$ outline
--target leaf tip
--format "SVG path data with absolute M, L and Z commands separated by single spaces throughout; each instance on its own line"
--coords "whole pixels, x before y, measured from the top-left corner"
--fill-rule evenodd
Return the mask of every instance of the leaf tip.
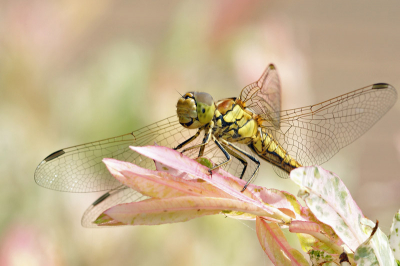
M 103 225 L 111 221 L 113 221 L 113 219 L 106 214 L 102 213 L 93 223 L 99 225 Z

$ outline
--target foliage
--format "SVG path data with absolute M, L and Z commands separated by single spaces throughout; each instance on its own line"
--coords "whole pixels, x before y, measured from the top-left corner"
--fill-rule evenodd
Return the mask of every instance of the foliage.
M 240 192 L 245 184 L 245 182 L 220 169 L 209 175 L 208 170 L 212 163 L 203 157 L 199 162 L 189 159 L 180 153 L 168 148 L 159 146 L 149 146 L 145 147 L 130 147 L 135 151 L 154 160 L 156 164 L 156 171 L 145 169 L 130 163 L 111 159 L 103 160 L 112 175 L 123 184 L 150 198 L 141 201 L 117 205 L 103 212 L 94 222 L 99 226 L 130 225 L 154 225 L 186 221 L 207 215 L 221 214 L 238 219 L 256 220 L 256 230 L 259 241 L 264 251 L 275 265 L 339 265 L 397 265 L 400 239 L 398 235 L 399 213 L 395 216 L 390 236 L 390 242 L 384 233 L 379 229 L 378 224 L 365 218 L 344 184 L 337 175 L 318 166 L 296 168 L 291 173 L 289 178 L 299 186 L 299 196 L 305 203 L 304 207 L 295 196 L 283 191 L 269 189 L 251 184 L 244 192 Z M 291 247 L 282 232 L 282 228 L 288 228 L 291 233 L 296 233 L 304 251 L 308 253 L 308 259 L 302 252 Z

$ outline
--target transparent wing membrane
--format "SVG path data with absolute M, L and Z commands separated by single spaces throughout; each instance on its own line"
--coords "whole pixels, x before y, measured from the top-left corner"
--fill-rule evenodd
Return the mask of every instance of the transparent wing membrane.
M 35 172 L 35 179 L 36 183 L 44 187 L 55 190 L 71 192 L 92 192 L 109 190 L 117 188 L 120 184 L 109 172 L 102 161 L 103 158 L 111 158 L 131 162 L 144 168 L 151 169 L 155 169 L 153 161 L 129 149 L 129 146 L 135 146 L 158 145 L 173 148 L 196 133 L 196 130 L 190 130 L 185 128 L 180 125 L 176 116 L 173 116 L 128 134 L 99 141 L 84 144 L 60 150 L 48 156 L 40 163 Z M 206 147 L 204 155 L 211 159 L 215 163 L 223 162 L 225 158 L 221 151 L 212 143 Z M 227 170 L 236 176 L 240 174 L 243 166 L 234 158 L 231 163 L 226 166 Z M 193 149 L 184 154 L 192 158 L 197 158 L 200 149 Z M 203 137 L 201 134 L 196 140 L 188 145 L 195 145 L 201 143 Z M 249 152 L 249 148 L 244 146 Z
M 275 127 L 275 128 L 279 128 L 280 124 L 280 119 L 279 115 L 281 110 L 281 88 L 279 78 L 276 69 L 274 65 L 270 64 L 267 68 L 262 75 L 259 80 L 245 87 L 242 91 L 240 96 L 240 100 L 244 103 L 245 107 L 250 109 L 253 113 L 263 115 L 263 118 Z
M 281 125 L 280 129 L 275 129 L 266 122 L 264 127 L 266 131 L 273 134 L 285 150 L 294 158 L 303 165 L 321 164 L 327 161 L 341 149 L 355 140 L 363 134 L 377 122 L 394 104 L 397 98 L 397 92 L 392 86 L 384 83 L 379 83 L 362 88 L 314 105 L 284 111 L 280 111 Z M 281 176 L 288 176 L 281 173 L 277 173 Z
M 143 128 L 121 136 L 62 149 L 48 156 L 40 163 L 35 172 L 35 180 L 40 186 L 55 190 L 71 192 L 92 192 L 110 190 L 97 199 L 85 212 L 81 220 L 83 227 L 96 227 L 93 221 L 103 212 L 109 208 L 118 204 L 138 201 L 148 198 L 141 194 L 119 183 L 109 172 L 102 161 L 103 158 L 111 158 L 131 162 L 148 169 L 155 169 L 154 161 L 131 150 L 128 146 L 143 146 L 156 144 L 173 148 L 196 133 L 196 130 L 189 130 L 180 125 L 177 117 L 173 116 Z M 216 164 L 225 161 L 225 157 L 214 143 L 210 142 L 205 148 L 204 155 Z M 231 162 L 223 167 L 233 175 L 239 176 L 243 169 L 243 165 L 233 157 Z M 246 158 L 249 164 L 244 178 L 248 179 L 255 170 L 255 164 Z M 193 149 L 184 154 L 192 158 L 197 158 L 200 149 Z M 191 145 L 200 144 L 203 138 L 202 133 Z M 248 146 L 238 145 L 243 149 L 254 155 Z
M 130 162 L 134 162 L 143 167 L 151 167 L 152 161 L 145 158 L 129 149 L 129 146 L 148 145 L 154 145 L 154 141 L 161 145 L 171 146 L 167 144 L 176 142 L 177 134 L 180 138 L 185 135 L 190 136 L 190 132 L 185 131 L 181 133 L 181 128 L 176 123 L 176 117 L 171 117 L 128 134 L 103 140 L 75 146 L 58 151 L 57 154 L 49 156 L 42 161 L 37 168 L 35 174 L 35 181 L 41 186 L 55 190 L 73 192 L 91 192 L 109 190 L 120 186 L 120 183 L 113 178 L 106 168 L 102 160 L 104 158 L 113 158 Z

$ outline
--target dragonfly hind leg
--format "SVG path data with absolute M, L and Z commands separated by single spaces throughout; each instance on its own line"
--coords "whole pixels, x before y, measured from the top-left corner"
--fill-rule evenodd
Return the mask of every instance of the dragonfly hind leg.
M 242 179 L 247 168 L 248 164 L 246 160 L 242 158 L 239 154 L 232 150 L 233 149 L 228 148 L 228 146 L 224 145 L 223 146 L 229 154 L 236 158 L 241 164 L 242 162 L 243 167 L 242 174 L 241 172 L 240 179 Z
M 253 181 L 256 176 L 257 172 L 259 171 L 260 163 L 258 159 L 257 159 L 253 156 L 245 151 L 226 141 L 225 141 L 222 143 L 226 146 L 227 146 L 237 152 L 242 154 L 248 158 L 255 163 L 256 163 L 256 170 L 254 171 L 249 179 L 241 191 L 242 192 L 246 189 L 249 184 Z M 241 174 L 240 179 L 242 179 L 246 169 L 244 169 Z M 241 160 L 235 156 L 240 162 Z M 247 165 L 247 162 L 246 163 Z

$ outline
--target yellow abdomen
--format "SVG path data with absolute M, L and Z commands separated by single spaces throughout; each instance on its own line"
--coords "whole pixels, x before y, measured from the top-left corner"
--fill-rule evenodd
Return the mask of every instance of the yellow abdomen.
M 262 158 L 283 170 L 288 173 L 292 170 L 298 167 L 301 167 L 302 165 L 289 155 L 285 149 L 269 134 L 263 130 L 261 130 L 261 134 L 258 130 L 256 137 L 253 141 L 251 146 L 256 153 Z

